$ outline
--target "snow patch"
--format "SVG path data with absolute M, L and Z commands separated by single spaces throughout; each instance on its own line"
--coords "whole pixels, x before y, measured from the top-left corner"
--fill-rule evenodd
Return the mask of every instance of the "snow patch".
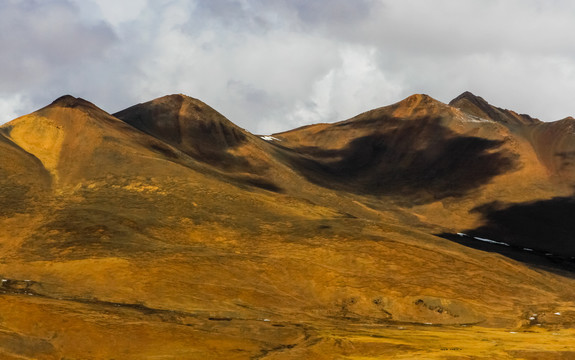
M 489 123 L 494 122 L 490 120 L 472 115 L 466 114 L 466 116 L 464 116 L 460 117 L 460 120 L 464 122 L 477 123 Z
M 266 141 L 281 141 L 281 140 L 275 137 L 268 135 L 264 135 L 266 136 L 261 136 L 260 138 Z
M 510 245 L 504 242 L 501 242 L 488 239 L 479 237 L 474 237 L 474 239 L 485 242 L 489 243 L 502 245 L 506 246 L 510 246 Z

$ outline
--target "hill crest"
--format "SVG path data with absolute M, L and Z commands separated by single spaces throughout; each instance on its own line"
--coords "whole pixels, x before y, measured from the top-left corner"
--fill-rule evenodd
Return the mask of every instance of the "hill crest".
M 457 108 L 469 114 L 482 118 L 491 120 L 500 123 L 508 125 L 535 125 L 541 123 L 541 121 L 526 114 L 519 114 L 513 111 L 493 106 L 487 102 L 484 98 L 475 95 L 468 91 L 464 92 L 449 102 L 450 106 Z

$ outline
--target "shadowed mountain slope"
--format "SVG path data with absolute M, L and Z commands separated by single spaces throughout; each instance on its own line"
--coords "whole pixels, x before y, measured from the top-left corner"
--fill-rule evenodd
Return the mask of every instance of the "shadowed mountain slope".
M 145 103 L 134 106 L 113 115 L 140 130 L 175 147 L 196 160 L 209 164 L 227 171 L 243 171 L 256 172 L 261 171 L 267 166 L 264 161 L 266 156 L 256 143 L 263 141 L 232 123 L 222 115 L 204 103 L 196 99 L 179 94 L 167 96 Z
M 331 125 L 312 126 L 275 135 L 283 140 L 281 146 L 289 146 L 292 151 L 292 164 L 313 182 L 362 194 L 385 195 L 401 198 L 415 204 L 431 202 L 444 198 L 461 196 L 489 182 L 493 177 L 516 170 L 519 166 L 517 155 L 503 146 L 507 140 L 494 134 L 492 138 L 472 136 L 459 133 L 450 127 L 458 113 L 451 108 L 425 95 L 416 95 L 392 106 L 367 112 L 349 120 Z
M 291 183 L 299 181 L 291 175 L 291 170 L 287 168 L 273 156 L 273 150 L 267 142 L 232 123 L 222 115 L 201 101 L 184 95 L 179 94 L 162 97 L 145 103 L 136 105 L 114 114 L 118 118 L 151 136 L 179 150 L 196 161 L 225 174 L 230 181 L 274 191 L 283 191 L 284 185 L 289 187 Z
M 332 124 L 313 125 L 274 135 L 283 141 L 279 145 L 290 149 L 292 165 L 312 181 L 328 187 L 334 187 L 364 194 L 397 196 L 412 203 L 430 203 L 441 199 L 477 195 L 484 191 L 503 189 L 509 196 L 509 182 L 516 183 L 516 200 L 524 198 L 525 187 L 534 188 L 533 183 L 548 183 L 548 172 L 540 162 L 529 140 L 514 129 L 510 129 L 503 123 L 477 117 L 437 101 L 426 95 L 414 95 L 396 104 L 367 112 L 345 121 Z M 518 180 L 527 176 L 530 184 Z
M 313 125 L 278 134 L 266 141 L 240 128 L 201 101 L 181 95 L 169 95 L 110 115 L 87 101 L 66 95 L 44 108 L 0 127 L 0 320 L 0 351 L 15 359 L 28 358 L 61 359 L 221 358 L 232 359 L 445 358 L 444 348 L 457 348 L 467 358 L 554 358 L 565 355 L 575 333 L 575 279 L 559 265 L 553 272 L 499 255 L 496 249 L 479 249 L 443 238 L 464 230 L 469 235 L 463 240 L 477 242 L 474 236 L 513 236 L 514 251 L 528 245 L 537 251 L 569 249 L 573 236 L 568 214 L 573 210 L 570 154 L 574 142 L 568 132 L 572 119 L 550 124 L 488 117 L 489 105 L 450 106 L 425 95 L 415 95 L 390 106 L 379 108 L 338 123 Z M 538 246 L 545 226 L 554 226 L 559 240 Z M 522 221 L 542 220 L 524 228 Z M 548 211 L 554 220 L 539 215 Z
M 575 118 L 569 117 L 558 121 L 547 123 L 542 123 L 535 127 L 526 130 L 526 135 L 531 141 L 541 163 L 545 165 L 549 172 L 553 177 L 555 181 L 571 184 L 575 184 Z
M 525 114 L 518 114 L 513 111 L 496 107 L 491 105 L 482 98 L 474 95 L 470 92 L 465 92 L 449 102 L 449 105 L 457 108 L 471 115 L 481 119 L 488 119 L 508 125 L 534 125 L 542 123 L 537 119 L 535 119 Z
M 426 95 L 414 95 L 393 105 L 366 112 L 348 120 L 332 124 L 313 125 L 274 135 L 282 141 L 277 145 L 289 149 L 289 158 L 294 168 L 311 181 L 324 187 L 379 199 L 369 202 L 374 209 L 383 210 L 381 200 L 405 207 L 422 222 L 444 233 L 466 232 L 476 236 L 508 242 L 519 247 L 546 249 L 559 256 L 570 256 L 575 239 L 562 229 L 569 228 L 569 215 L 553 217 L 556 221 L 547 221 L 551 205 L 553 214 L 570 214 L 568 202 L 552 201 L 556 197 L 570 197 L 575 183 L 572 154 L 575 146 L 574 123 L 570 118 L 551 123 L 544 123 L 524 115 L 491 106 L 486 101 L 467 92 L 446 105 Z M 499 210 L 506 208 L 515 209 L 502 221 L 503 214 L 490 206 L 493 201 L 497 201 Z M 517 226 L 528 221 L 539 231 L 528 230 L 519 231 Z M 528 216 L 518 210 L 525 206 Z M 553 263 L 544 262 L 553 268 Z
M 199 100 L 181 95 L 170 95 L 145 103 L 134 106 L 113 115 L 129 124 L 159 139 L 176 147 L 185 153 L 201 161 L 215 163 L 225 168 L 241 162 L 247 166 L 246 162 L 239 161 L 226 151 L 240 146 L 248 141 L 249 134 L 232 123 L 216 111 Z
M 449 104 L 478 119 L 488 119 L 508 126 L 519 136 L 528 140 L 531 144 L 541 164 L 545 166 L 550 174 L 559 182 L 575 183 L 573 176 L 575 169 L 571 168 L 575 142 L 575 120 L 571 117 L 552 122 L 543 122 L 524 114 L 518 114 L 513 111 L 499 108 L 491 105 L 481 97 L 476 96 L 469 92 L 465 92 L 451 101 Z

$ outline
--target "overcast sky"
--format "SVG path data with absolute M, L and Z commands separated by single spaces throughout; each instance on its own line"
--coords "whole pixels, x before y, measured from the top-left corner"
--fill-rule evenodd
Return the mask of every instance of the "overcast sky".
M 267 134 L 311 123 L 343 120 L 364 111 L 396 102 L 414 93 L 425 93 L 445 103 L 467 90 L 483 97 L 492 104 L 551 121 L 575 114 L 575 1 L 567 0 L 205 0 L 0 0 L 0 123 L 31 112 L 66 94 L 85 98 L 111 113 L 167 94 L 182 93 L 203 100 L 237 124 L 255 133 Z

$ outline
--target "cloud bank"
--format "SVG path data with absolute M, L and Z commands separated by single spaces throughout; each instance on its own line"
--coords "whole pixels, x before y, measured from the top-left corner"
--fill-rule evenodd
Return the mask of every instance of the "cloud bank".
M 575 114 L 575 43 L 571 40 L 575 29 L 575 3 L 571 1 L 517 0 L 434 0 L 234 0 L 2 0 L 0 9 L 0 123 L 30 112 L 65 94 L 80 96 L 111 112 L 167 94 L 182 93 L 201 99 L 239 125 L 255 133 L 271 133 L 311 123 L 343 120 L 364 111 L 398 101 L 414 93 L 426 93 L 445 103 L 465 90 L 469 90 L 498 106 L 502 106 L 549 121 Z

